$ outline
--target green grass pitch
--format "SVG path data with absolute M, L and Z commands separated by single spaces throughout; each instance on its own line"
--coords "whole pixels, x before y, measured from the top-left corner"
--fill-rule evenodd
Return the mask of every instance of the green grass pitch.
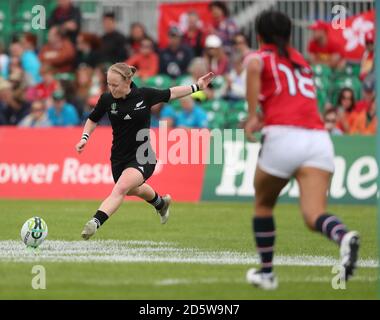
M 275 270 L 279 279 L 279 289 L 267 293 L 245 283 L 245 273 L 250 266 L 258 266 L 251 228 L 252 205 L 248 203 L 173 203 L 170 218 L 167 225 L 160 225 L 158 216 L 150 205 L 142 202 L 126 202 L 112 218 L 108 220 L 92 239 L 86 242 L 81 240 L 80 233 L 84 224 L 94 213 L 99 205 L 98 201 L 28 201 L 0 200 L 0 299 L 250 299 L 378 299 L 378 259 L 376 206 L 330 206 L 330 211 L 336 213 L 352 229 L 358 230 L 362 236 L 360 256 L 360 267 L 345 289 L 332 289 L 332 269 L 339 259 L 338 247 L 318 234 L 309 232 L 304 225 L 296 205 L 279 204 L 276 210 L 277 233 L 275 259 Z M 23 223 L 32 216 L 39 216 L 45 219 L 49 228 L 49 235 L 41 247 L 35 251 L 25 249 L 20 239 L 20 230 Z M 42 265 L 46 271 L 46 290 L 36 290 L 32 288 L 32 269 L 34 265 Z

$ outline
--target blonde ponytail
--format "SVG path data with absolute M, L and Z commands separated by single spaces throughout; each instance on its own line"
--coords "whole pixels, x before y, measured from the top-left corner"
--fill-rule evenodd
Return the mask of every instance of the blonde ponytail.
M 136 67 L 132 66 L 129 66 L 128 64 L 121 62 L 119 62 L 114 64 L 109 67 L 108 72 L 113 71 L 111 72 L 115 72 L 122 76 L 124 80 L 131 79 L 137 70 Z

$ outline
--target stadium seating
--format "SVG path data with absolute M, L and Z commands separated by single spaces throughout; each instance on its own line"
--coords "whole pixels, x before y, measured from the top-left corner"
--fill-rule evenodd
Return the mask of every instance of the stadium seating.
M 333 70 L 327 66 L 319 64 L 312 66 L 314 74 L 314 81 L 317 91 L 318 106 L 321 113 L 324 111 L 324 107 L 327 102 L 331 102 L 334 106 L 337 102 L 337 99 L 339 95 L 340 90 L 345 87 L 351 88 L 354 92 L 356 100 L 359 100 L 361 96 L 361 81 L 359 80 L 360 66 L 361 65 L 349 63 L 341 70 Z
M 180 85 L 184 85 L 184 79 L 185 81 L 188 77 L 189 79 L 189 75 L 185 74 L 185 75 L 180 76 L 175 79 L 175 85 L 180 86 Z
M 212 129 L 217 128 L 224 128 L 225 120 L 224 115 L 212 111 L 208 111 L 210 112 L 207 112 L 208 126 L 208 128 Z
M 181 110 L 181 106 L 180 101 L 179 99 L 174 99 L 176 100 L 172 100 L 171 99 L 170 104 L 173 108 L 176 112 L 177 111 Z
M 329 101 L 328 92 L 327 90 L 319 89 L 318 87 L 316 91 L 317 95 L 317 99 L 319 112 L 322 113 L 325 111 L 325 106 Z
M 202 103 L 202 108 L 206 111 L 211 111 L 215 112 L 224 113 L 228 111 L 228 107 L 229 107 L 228 103 L 226 101 L 219 99 L 215 99 L 217 100 L 209 100 L 205 102 Z
M 330 78 L 332 74 L 332 72 L 331 68 L 325 65 L 321 64 L 317 64 L 313 66 L 312 65 L 312 69 L 314 73 L 315 78 L 316 77 L 327 78 Z
M 46 11 L 46 17 L 48 18 L 53 10 L 56 6 L 56 1 L 42 0 L 17 0 L 13 1 L 0 1 L 0 40 L 2 40 L 7 47 L 12 40 L 14 35 L 18 35 L 24 32 L 31 32 L 37 35 L 41 43 L 46 41 L 48 29 L 39 29 L 37 30 L 32 28 L 32 22 L 34 14 L 32 12 L 32 8 L 36 5 L 42 5 Z
M 241 100 L 236 102 L 232 102 L 228 111 L 226 114 L 226 119 L 225 128 L 237 128 L 242 121 L 246 118 L 247 114 L 248 106 L 246 101 L 245 100 Z
M 139 78 L 141 77 L 135 76 L 133 78 L 133 82 L 135 83 L 137 87 L 141 87 L 144 86 L 144 82 L 143 79 Z
M 212 83 L 214 89 L 219 89 L 225 86 L 226 82 L 223 76 L 216 76 Z
M 229 104 L 225 101 L 220 99 L 215 99 L 217 100 L 209 100 L 202 103 L 202 108 L 206 111 L 208 120 L 208 124 L 209 128 L 224 128 L 225 126 L 225 118 L 229 108 Z
M 345 67 L 343 69 L 339 70 L 335 70 L 334 75 L 335 79 L 351 77 L 359 77 L 360 71 L 360 65 L 358 64 L 347 63 Z
M 57 80 L 70 81 L 74 81 L 75 79 L 75 75 L 74 73 L 66 72 L 64 73 L 59 73 L 55 75 L 55 79 Z
M 173 82 L 171 78 L 168 75 L 160 74 L 149 78 L 145 80 L 144 85 L 148 86 L 149 87 L 153 87 L 161 89 L 165 89 L 171 87 Z
M 0 1 L 0 39 L 6 44 L 10 41 L 11 35 L 11 29 L 12 25 L 11 18 L 11 8 L 8 2 L 6 2 Z
M 96 14 L 97 12 L 97 3 L 94 1 L 86 1 L 84 2 L 80 2 L 76 4 L 80 9 L 81 11 L 82 16 L 91 16 Z

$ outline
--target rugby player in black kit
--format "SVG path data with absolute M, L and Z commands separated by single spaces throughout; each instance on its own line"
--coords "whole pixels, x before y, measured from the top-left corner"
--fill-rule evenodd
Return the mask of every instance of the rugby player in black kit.
M 187 86 L 178 86 L 162 90 L 151 88 L 138 88 L 131 80 L 137 69 L 124 63 L 116 63 L 109 68 L 107 74 L 107 82 L 110 92 L 103 93 L 94 109 L 85 124 L 82 136 L 76 147 L 77 152 L 81 153 L 84 149 L 99 120 L 107 113 L 111 123 L 113 132 L 113 140 L 111 152 L 111 165 L 115 185 L 110 195 L 104 200 L 91 220 L 87 222 L 81 234 L 84 240 L 88 240 L 97 230 L 121 205 L 126 195 L 132 195 L 142 198 L 155 207 L 163 225 L 167 222 L 169 215 L 170 195 L 161 196 L 150 186 L 146 182 L 153 173 L 156 165 L 156 157 L 149 142 L 143 141 L 137 141 L 136 136 L 139 131 L 150 127 L 150 109 L 153 105 L 189 95 L 196 91 L 205 89 L 214 77 L 214 73 L 209 73 L 198 79 L 197 83 Z M 143 145 L 149 145 L 146 151 L 141 154 L 139 147 Z

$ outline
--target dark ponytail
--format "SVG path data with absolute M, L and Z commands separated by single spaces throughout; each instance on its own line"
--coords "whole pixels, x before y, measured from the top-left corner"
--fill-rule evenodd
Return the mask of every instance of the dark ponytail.
M 288 45 L 288 41 L 287 41 L 282 38 L 277 36 L 273 36 L 273 42 L 276 46 L 278 49 L 279 55 L 284 57 L 288 59 L 289 59 L 289 54 L 287 49 Z
M 289 44 L 290 40 L 291 32 L 291 21 L 289 17 L 285 14 L 281 12 L 272 10 L 266 10 L 261 12 L 256 19 L 255 24 L 256 33 L 261 37 L 264 43 L 273 44 L 278 48 L 278 52 L 281 57 L 289 58 L 289 54 L 287 48 Z

